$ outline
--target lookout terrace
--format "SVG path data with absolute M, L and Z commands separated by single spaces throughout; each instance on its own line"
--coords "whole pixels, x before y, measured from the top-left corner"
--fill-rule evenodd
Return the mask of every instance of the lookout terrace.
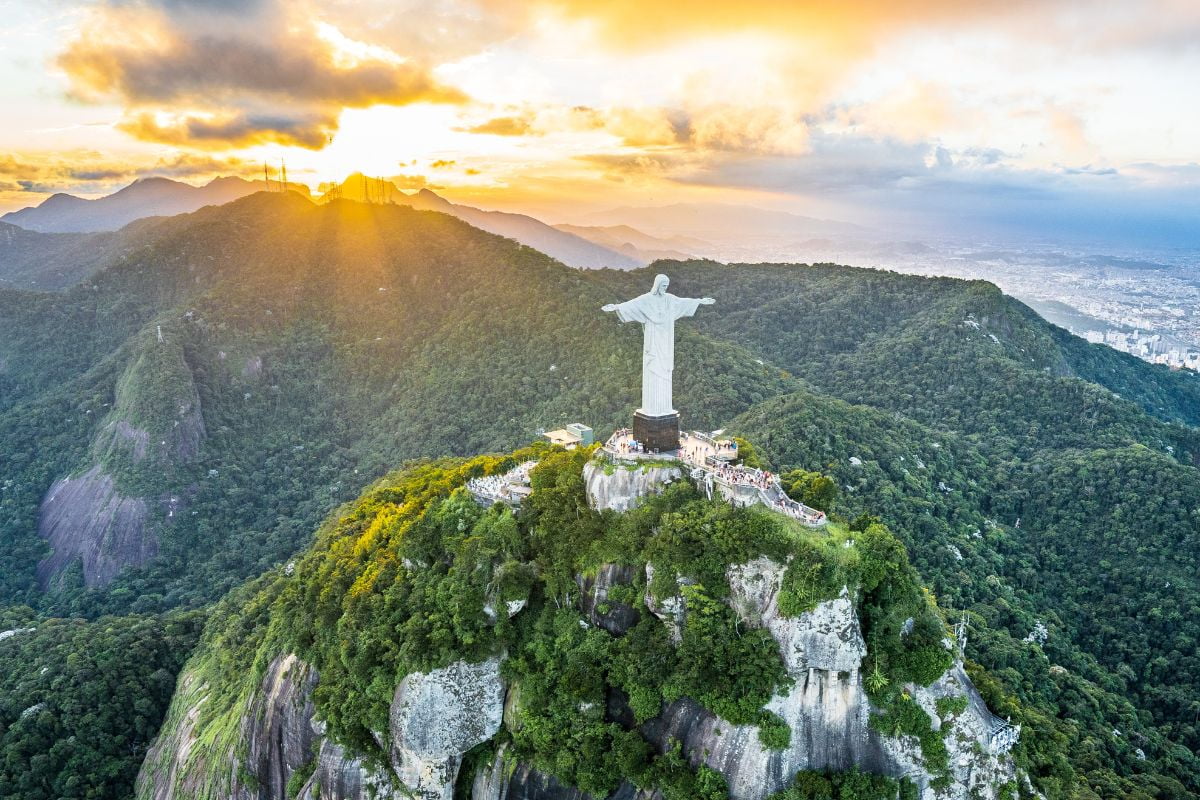
M 651 451 L 634 438 L 632 429 L 620 429 L 613 434 L 599 450 L 599 455 L 610 462 L 633 465 L 662 461 L 676 461 L 689 468 L 689 475 L 710 498 L 717 492 L 731 502 L 744 506 L 760 503 L 777 512 L 793 518 L 809 527 L 823 527 L 827 522 L 825 513 L 793 500 L 786 494 L 777 476 L 770 472 L 735 464 L 738 457 L 738 448 L 734 440 L 700 432 L 684 432 L 679 436 L 679 449 L 667 451 Z

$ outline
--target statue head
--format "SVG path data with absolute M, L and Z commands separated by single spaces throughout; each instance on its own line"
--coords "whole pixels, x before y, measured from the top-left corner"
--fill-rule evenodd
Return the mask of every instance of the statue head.
M 652 294 L 661 295 L 665 294 L 669 285 L 669 279 L 667 275 L 663 274 L 658 274 L 655 278 L 652 290 Z

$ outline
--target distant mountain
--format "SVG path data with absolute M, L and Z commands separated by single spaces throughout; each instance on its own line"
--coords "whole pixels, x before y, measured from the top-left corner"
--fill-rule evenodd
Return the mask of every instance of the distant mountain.
M 553 226 L 559 230 L 586 239 L 594 243 L 621 253 L 645 265 L 660 259 L 686 260 L 707 254 L 713 249 L 710 244 L 697 239 L 681 236 L 655 237 L 627 225 L 603 226 L 586 226 L 561 224 Z
M 46 290 L 57 290 L 73 284 L 93 271 L 111 255 L 116 234 L 44 233 L 32 231 L 11 224 L 0 222 L 0 287 Z
M 536 249 L 572 267 L 632 269 L 645 265 L 645 261 L 570 232 L 558 229 L 528 215 L 486 210 L 455 204 L 424 188 L 413 194 L 407 194 L 385 179 L 377 179 L 354 174 L 327 196 L 344 199 L 378 203 L 392 203 L 450 214 L 482 230 L 509 238 Z
M 707 241 L 726 238 L 767 237 L 795 240 L 807 238 L 834 236 L 861 236 L 868 233 L 867 229 L 845 222 L 807 217 L 786 212 L 739 205 L 694 203 L 681 203 L 672 205 L 637 207 L 620 207 L 587 215 L 582 219 L 590 225 L 605 226 L 630 225 L 658 236 L 695 236 Z
M 169 216 L 191 212 L 208 205 L 220 205 L 267 188 L 265 181 L 249 181 L 236 177 L 221 177 L 199 187 L 165 178 L 152 177 L 140 179 L 113 194 L 95 199 L 87 199 L 63 193 L 54 194 L 36 207 L 29 207 L 3 215 L 0 220 L 33 231 L 49 233 L 70 233 L 114 231 L 137 219 L 150 216 Z M 290 184 L 290 189 L 307 196 L 309 190 L 302 184 Z

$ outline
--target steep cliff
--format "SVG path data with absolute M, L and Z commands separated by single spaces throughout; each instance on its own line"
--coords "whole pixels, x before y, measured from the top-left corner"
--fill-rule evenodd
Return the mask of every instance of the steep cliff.
M 164 337 L 160 325 L 143 332 L 144 346 L 114 387 L 114 403 L 90 445 L 89 463 L 77 474 L 60 478 L 48 490 L 39 509 L 38 533 L 50 543 L 51 554 L 38 565 L 38 579 L 43 588 L 73 563 L 80 563 L 85 586 L 106 586 L 124 567 L 144 565 L 158 553 L 157 520 L 173 517 L 182 506 L 175 478 L 178 470 L 196 458 L 206 433 L 198 393 L 181 344 L 170 331 Z
M 81 475 L 59 479 L 51 486 L 39 510 L 39 533 L 48 540 L 52 553 L 38 565 L 38 579 L 44 587 L 59 573 L 74 562 L 80 561 L 84 583 L 89 586 L 102 585 L 112 580 L 125 565 L 146 563 L 157 551 L 157 541 L 147 527 L 148 507 L 145 498 L 124 496 L 117 489 L 113 477 L 97 464 Z
M 636 505 L 639 499 L 647 495 L 660 493 L 666 485 L 682 477 L 682 468 L 656 462 L 648 462 L 643 465 L 609 465 L 591 460 L 584 468 L 584 477 L 589 501 L 593 508 L 600 510 L 626 511 Z
M 164 800 L 200 797 L 222 797 L 231 800 L 271 800 L 298 797 L 364 800 L 389 797 L 451 800 L 462 756 L 474 746 L 491 738 L 499 730 L 505 695 L 497 658 L 476 664 L 458 662 L 427 674 L 411 673 L 396 688 L 386 739 L 390 743 L 388 763 L 378 764 L 351 755 L 327 737 L 325 725 L 314 716 L 313 691 L 318 683 L 317 671 L 290 652 L 272 658 L 256 690 L 240 701 L 236 736 L 215 740 L 196 725 L 214 687 L 202 682 L 197 664 L 182 674 L 170 723 L 147 757 L 136 787 L 139 799 Z

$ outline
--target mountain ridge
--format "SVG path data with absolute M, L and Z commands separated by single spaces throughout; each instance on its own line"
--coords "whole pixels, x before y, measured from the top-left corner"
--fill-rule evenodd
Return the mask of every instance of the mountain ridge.
M 109 195 L 92 200 L 62 193 L 52 195 L 40 204 L 3 214 L 0 220 L 29 230 L 47 233 L 90 233 L 115 231 L 136 220 L 153 216 L 172 216 L 193 211 L 207 205 L 220 205 L 252 193 L 274 187 L 263 180 L 250 181 L 234 176 L 218 177 L 199 187 L 164 177 L 153 176 L 139 179 Z M 308 188 L 302 184 L 289 184 L 289 190 L 308 196 Z
M 349 177 L 329 193 L 337 199 L 395 203 L 423 210 L 439 211 L 457 217 L 482 230 L 516 240 L 570 266 L 580 268 L 608 268 L 626 269 L 644 266 L 643 262 L 624 253 L 568 231 L 562 231 L 532 216 L 510 212 L 490 211 L 451 202 L 428 188 L 422 188 L 414 193 L 404 193 L 389 180 L 369 178 L 359 173 Z

